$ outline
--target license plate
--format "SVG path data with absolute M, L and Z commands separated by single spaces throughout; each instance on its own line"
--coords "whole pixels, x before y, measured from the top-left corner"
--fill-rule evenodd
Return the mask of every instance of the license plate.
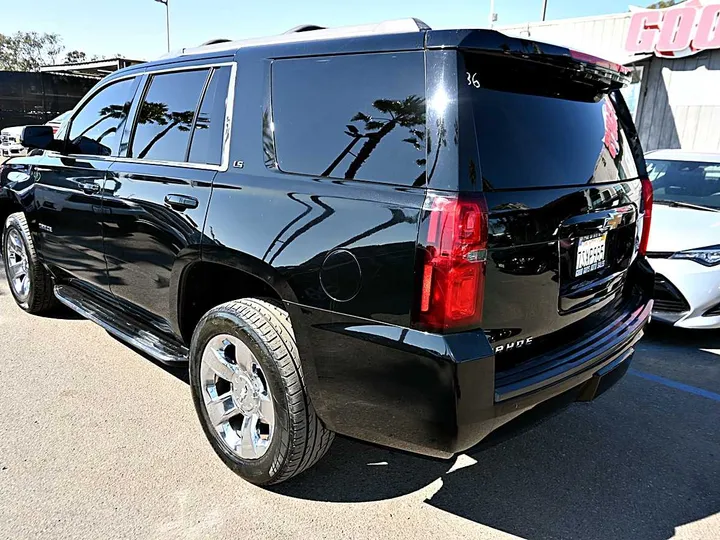
M 600 236 L 586 237 L 580 239 L 578 246 L 575 270 L 575 278 L 604 267 L 606 263 L 606 246 L 607 232 Z

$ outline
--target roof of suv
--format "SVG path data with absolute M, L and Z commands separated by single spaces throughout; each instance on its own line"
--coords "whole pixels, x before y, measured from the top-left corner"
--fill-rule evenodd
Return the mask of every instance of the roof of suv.
M 405 50 L 462 48 L 522 56 L 553 57 L 590 65 L 595 70 L 602 70 L 613 79 L 624 79 L 629 71 L 620 65 L 564 47 L 511 36 L 489 29 L 432 30 L 426 23 L 414 18 L 409 18 L 364 25 L 332 28 L 323 28 L 312 25 L 303 25 L 279 35 L 235 41 L 218 39 L 197 47 L 186 48 L 172 52 L 154 61 L 115 72 L 116 74 L 143 71 L 154 66 L 231 55 L 243 49 L 273 48 L 267 55 L 276 58 L 321 55 L 338 53 L 381 52 L 392 52 Z
M 384 35 L 403 34 L 430 30 L 429 26 L 418 19 L 408 18 L 409 19 L 390 20 L 372 24 L 331 28 L 323 28 L 306 25 L 297 27 L 283 34 L 265 37 L 241 40 L 231 40 L 198 47 L 185 48 L 178 51 L 169 53 L 160 59 L 171 58 L 176 56 L 229 51 L 234 51 L 244 48 L 289 43 L 303 43 L 315 41 L 323 41 L 335 39 L 350 38 Z

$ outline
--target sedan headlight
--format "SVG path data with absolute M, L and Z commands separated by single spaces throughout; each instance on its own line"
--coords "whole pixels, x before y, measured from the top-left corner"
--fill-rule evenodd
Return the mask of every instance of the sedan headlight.
M 720 264 L 720 246 L 712 246 L 710 247 L 694 249 L 675 253 L 670 257 L 673 259 L 681 259 L 692 260 L 705 266 L 714 266 Z

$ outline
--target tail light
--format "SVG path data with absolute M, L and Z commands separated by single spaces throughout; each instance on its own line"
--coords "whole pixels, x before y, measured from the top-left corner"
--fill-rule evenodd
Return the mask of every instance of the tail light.
M 482 319 L 487 249 L 488 226 L 487 211 L 484 197 L 469 198 L 437 196 L 431 195 L 428 200 L 429 217 L 427 229 L 416 320 L 417 325 L 424 329 L 442 332 L 479 326 Z
M 642 207 L 641 209 L 643 213 L 642 224 L 642 230 L 639 248 L 639 252 L 642 256 L 646 254 L 648 245 L 651 223 L 653 203 L 653 189 L 652 184 L 648 178 L 642 178 Z

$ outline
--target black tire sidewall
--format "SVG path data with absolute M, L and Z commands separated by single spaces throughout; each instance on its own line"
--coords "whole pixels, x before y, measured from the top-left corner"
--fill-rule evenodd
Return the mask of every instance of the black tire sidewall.
M 251 483 L 262 485 L 271 483 L 285 467 L 292 436 L 289 425 L 291 425 L 285 386 L 282 377 L 269 348 L 262 336 L 230 309 L 216 308 L 206 315 L 200 322 L 193 336 L 190 354 L 189 365 L 190 384 L 195 408 L 204 432 L 217 454 L 232 470 Z M 275 430 L 269 447 L 263 456 L 255 460 L 244 460 L 232 453 L 221 439 L 210 422 L 205 408 L 200 381 L 200 369 L 202 353 L 210 339 L 219 334 L 230 334 L 243 341 L 253 353 L 260 364 L 269 386 L 274 403 L 275 419 Z
M 32 250 L 30 245 L 31 239 L 27 238 L 23 227 L 16 217 L 10 216 L 7 221 L 2 236 L 2 250 L 3 262 L 7 280 L 10 291 L 18 306 L 26 311 L 30 311 L 33 304 L 36 289 L 35 276 L 36 275 L 35 268 L 36 261 L 32 257 Z M 28 276 L 30 283 L 30 290 L 28 296 L 23 301 L 16 293 L 14 288 L 10 282 L 9 269 L 9 262 L 7 258 L 7 243 L 9 240 L 9 234 L 12 229 L 17 231 L 23 243 L 28 262 Z

